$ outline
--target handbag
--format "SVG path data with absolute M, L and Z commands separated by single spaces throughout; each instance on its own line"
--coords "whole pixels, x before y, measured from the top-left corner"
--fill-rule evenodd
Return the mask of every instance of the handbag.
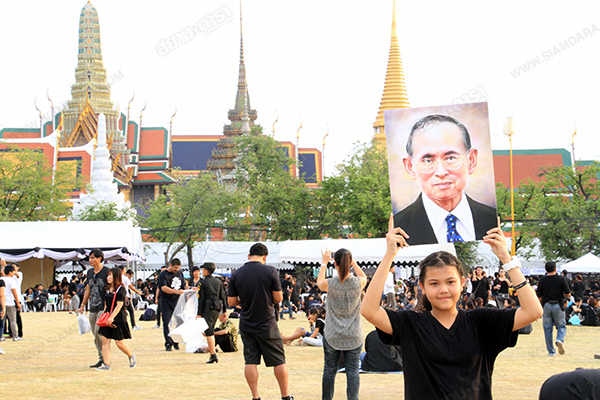
M 121 286 L 119 286 L 115 292 L 112 303 L 110 312 L 105 312 L 97 319 L 96 324 L 100 327 L 108 327 L 108 320 L 110 317 L 114 308 L 114 304 L 116 299 L 116 295 Z

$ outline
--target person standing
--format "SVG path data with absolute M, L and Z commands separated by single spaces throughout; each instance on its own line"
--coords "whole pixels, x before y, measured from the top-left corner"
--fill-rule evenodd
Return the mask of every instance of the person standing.
M 4 319 L 6 312 L 5 287 L 5 283 L 3 279 L 1 279 L 3 275 L 3 271 L 4 267 L 2 265 L 4 262 L 4 260 L 0 258 L 0 337 L 0 341 L 4 341 Z M 5 354 L 4 350 L 0 349 L 0 354 Z
M 104 312 L 112 313 L 107 321 L 108 326 L 99 328 L 99 333 L 102 337 L 103 365 L 95 369 L 98 370 L 110 370 L 111 354 L 111 340 L 114 340 L 116 345 L 122 352 L 128 356 L 130 369 L 136 366 L 136 358 L 129 348 L 124 342 L 124 339 L 131 339 L 131 333 L 127 321 L 127 317 L 125 313 L 125 304 L 127 296 L 125 287 L 122 282 L 123 273 L 121 268 L 116 267 L 110 269 L 107 276 L 108 288 L 104 297 L 105 305 Z
M 14 342 L 15 341 L 23 340 L 18 336 L 17 317 L 16 310 L 20 308 L 21 306 L 16 286 L 16 280 L 14 279 L 15 269 L 13 265 L 9 265 L 4 268 L 4 275 L 1 279 L 5 282 L 5 317 L 10 323 L 11 334 Z
M 109 269 L 103 266 L 104 257 L 103 252 L 99 249 L 95 249 L 90 252 L 89 261 L 92 267 L 87 272 L 87 277 L 85 291 L 81 305 L 78 312 L 83 314 L 85 306 L 88 302 L 89 316 L 88 318 L 91 326 L 95 344 L 98 354 L 99 359 L 97 363 L 89 366 L 92 368 L 97 368 L 102 366 L 104 362 L 102 352 L 102 337 L 99 333 L 99 327 L 96 323 L 104 308 L 104 295 L 108 284 L 107 279 Z
M 188 281 L 188 286 L 191 288 L 197 288 L 199 291 L 202 284 L 202 279 L 200 269 L 198 266 L 193 266 L 191 270 L 191 276 Z
M 334 393 L 335 378 L 339 365 L 340 356 L 344 355 L 347 386 L 346 391 L 348 400 L 357 400 L 360 386 L 359 365 L 363 336 L 360 311 L 361 307 L 361 293 L 367 282 L 366 275 L 352 258 L 351 252 L 345 249 L 340 249 L 332 256 L 332 252 L 328 250 L 322 251 L 322 261 L 317 280 L 318 288 L 327 293 L 325 324 L 327 328 L 324 333 L 323 343 L 324 353 L 324 365 L 322 381 L 322 400 L 332 400 Z M 333 259 L 338 275 L 332 278 L 326 279 L 325 275 L 328 262 Z M 351 266 L 356 275 L 349 274 Z
M 392 265 L 389 271 L 385 282 L 383 294 L 384 296 L 385 308 L 393 310 L 396 310 L 396 306 L 397 306 L 395 298 L 395 279 L 394 275 L 395 271 L 395 267 Z
M 22 293 L 22 288 L 23 274 L 20 270 L 20 265 L 17 263 L 12 263 L 15 270 L 13 278 L 16 282 L 16 286 L 17 294 L 19 301 L 23 298 Z M 18 330 L 17 337 L 23 339 L 23 326 L 21 317 L 20 306 L 16 308 L 16 317 Z
M 226 295 L 221 280 L 216 278 L 212 275 L 215 270 L 215 264 L 211 262 L 207 262 L 202 265 L 202 274 L 204 278 L 200 287 L 198 298 L 198 318 L 204 318 L 209 328 L 204 331 L 208 344 L 208 348 L 210 353 L 210 357 L 207 364 L 218 363 L 218 359 L 216 354 L 215 347 L 214 326 L 220 314 L 226 312 Z
M 136 324 L 135 319 L 134 309 L 133 305 L 130 291 L 133 291 L 139 295 L 142 293 L 133 286 L 130 277 L 126 273 L 123 266 L 118 266 L 122 274 L 122 283 L 125 289 L 126 299 L 124 306 L 128 313 L 131 321 L 132 330 L 139 330 L 142 328 Z
M 481 266 L 477 266 L 472 280 L 473 291 L 472 296 L 472 301 L 479 297 L 483 299 L 485 307 L 489 299 L 490 289 L 490 284 L 488 279 L 483 273 L 483 269 Z
M 179 344 L 174 342 L 169 335 L 169 323 L 178 301 L 180 295 L 184 293 L 186 282 L 180 269 L 181 263 L 178 258 L 173 258 L 170 263 L 169 267 L 160 274 L 158 278 L 158 287 L 160 291 L 159 298 L 159 306 L 162 311 L 163 332 L 165 340 L 165 350 L 170 351 L 174 348 L 179 351 Z
M 295 319 L 293 312 L 293 310 L 290 299 L 290 295 L 292 291 L 291 278 L 289 274 L 285 273 L 281 282 L 281 286 L 282 290 L 283 298 L 281 305 L 280 314 L 280 319 L 284 320 L 283 316 L 286 306 L 288 311 L 290 319 Z
M 289 395 L 288 382 L 288 369 L 286 362 L 283 342 L 275 318 L 274 304 L 281 302 L 283 298 L 280 281 L 276 268 L 265 264 L 268 254 L 268 249 L 263 243 L 256 243 L 250 249 L 247 263 L 233 272 L 228 289 L 228 303 L 230 307 L 241 306 L 239 329 L 244 346 L 245 371 L 245 377 L 252 394 L 253 399 L 260 399 L 258 391 L 258 366 L 262 356 L 267 367 L 274 367 L 274 374 L 279 384 L 282 400 L 290 400 L 294 398 Z
M 546 275 L 540 279 L 537 290 L 537 294 L 543 307 L 543 323 L 546 346 L 549 356 L 555 356 L 556 352 L 553 343 L 553 327 L 556 326 L 557 334 L 555 343 L 558 349 L 558 353 L 562 355 L 565 353 L 564 347 L 564 343 L 566 332 L 566 322 L 564 310 L 564 298 L 570 296 L 570 291 L 566 279 L 556 273 L 556 262 L 550 261 L 545 264 Z
M 162 267 L 161 265 L 160 271 L 156 279 L 156 284 L 154 300 L 156 305 L 157 305 L 156 317 L 157 325 L 156 325 L 151 329 L 158 329 L 160 328 L 161 312 L 161 308 L 159 300 L 160 288 L 158 285 L 158 277 L 162 272 L 166 270 L 167 266 L 163 265 Z

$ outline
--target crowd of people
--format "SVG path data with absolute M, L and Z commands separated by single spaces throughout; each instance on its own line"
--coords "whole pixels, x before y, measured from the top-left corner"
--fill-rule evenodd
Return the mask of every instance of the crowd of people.
M 66 311 L 87 312 L 98 359 L 91 367 L 101 371 L 111 370 L 111 342 L 127 356 L 131 369 L 137 365 L 136 357 L 125 341 L 132 338 L 131 330 L 141 329 L 136 325 L 133 307 L 134 300 L 155 304 L 157 327 L 162 323 L 166 351 L 178 350 L 180 345 L 171 338 L 169 324 L 180 296 L 190 290 L 198 295 L 197 318 L 203 318 L 208 327 L 204 333 L 208 345 L 198 349 L 197 353 L 209 353 L 208 364 L 217 363 L 216 346 L 224 352 L 238 351 L 238 327 L 228 318 L 239 318 L 239 334 L 244 345 L 245 376 L 254 400 L 259 398 L 257 366 L 263 361 L 273 368 L 283 399 L 291 399 L 284 347 L 297 340 L 300 345 L 323 347 L 322 399 L 333 399 L 336 375 L 342 359 L 346 375 L 346 394 L 348 399 L 358 399 L 360 384 L 359 368 L 364 340 L 361 321 L 361 314 L 378 329 L 369 336 L 383 346 L 392 345 L 403 359 L 406 398 L 430 398 L 459 393 L 471 395 L 475 388 L 468 382 L 479 381 L 474 398 L 491 392 L 491 374 L 496 354 L 516 344 L 516 333 L 542 316 L 548 355 L 565 354 L 564 342 L 567 324 L 599 326 L 600 281 L 586 280 L 578 274 L 569 279 L 567 273 L 557 274 L 555 262 L 547 262 L 545 276 L 524 278 L 518 259 L 509 256 L 504 237 L 498 227 L 490 230 L 484 239 L 504 264 L 492 279 L 480 265 L 465 274 L 462 264 L 452 254 L 436 251 L 419 264 L 420 276 L 397 280 L 392 260 L 400 248 L 407 246 L 405 232 L 390 225 L 386 254 L 373 276 L 368 278 L 348 250 L 322 251 L 322 263 L 317 277 L 280 273 L 267 264 L 268 249 L 259 242 L 250 248 L 247 262 L 228 277 L 215 275 L 215 264 L 211 262 L 190 268 L 190 278 L 183 277 L 180 260 L 174 258 L 152 278 L 132 282 L 133 272 L 120 267 L 106 268 L 102 251 L 97 248 L 89 254 L 90 270 L 52 284 L 48 290 L 40 284 L 21 292 L 22 274 L 17 263 L 7 265 L 1 259 L 0 300 L 1 340 L 5 340 L 5 329 L 14 342 L 21 340 L 24 334 L 19 310 L 43 311 L 51 295 L 56 295 Z M 300 313 L 306 316 L 309 328 L 299 327 L 288 335 L 278 330 L 278 321 L 287 315 L 293 320 Z M 335 275 L 327 277 L 327 266 L 335 267 Z M 451 346 L 463 348 L 464 354 L 456 355 Z M 479 343 L 480 336 L 495 339 Z

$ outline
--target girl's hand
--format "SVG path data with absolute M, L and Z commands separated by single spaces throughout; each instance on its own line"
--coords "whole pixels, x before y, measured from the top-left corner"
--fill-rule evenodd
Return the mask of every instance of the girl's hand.
M 493 228 L 486 232 L 487 234 L 483 238 L 483 242 L 489 244 L 491 248 L 494 253 L 500 260 L 504 264 L 510 262 L 511 258 L 510 254 L 508 250 L 507 243 L 506 239 L 500 227 L 500 220 L 498 217 L 498 227 Z
M 395 256 L 400 248 L 409 246 L 406 240 L 410 236 L 400 228 L 395 228 L 394 225 L 393 215 L 391 212 L 390 215 L 388 227 L 388 231 L 386 235 L 387 253 Z
M 332 251 L 328 250 L 330 249 L 324 249 L 326 250 L 321 250 L 322 256 L 322 264 L 327 265 L 330 260 L 332 259 L 331 257 Z
M 111 316 L 110 316 L 107 321 L 107 325 L 112 327 L 113 326 L 114 318 Z

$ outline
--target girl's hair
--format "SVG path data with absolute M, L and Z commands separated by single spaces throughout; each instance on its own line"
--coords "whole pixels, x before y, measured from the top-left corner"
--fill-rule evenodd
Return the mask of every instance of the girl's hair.
M 459 278 L 464 277 L 464 271 L 461 262 L 451 253 L 444 251 L 439 251 L 431 254 L 421 261 L 419 265 L 420 271 L 419 282 L 424 284 L 427 272 L 430 268 L 440 268 L 448 266 L 452 266 L 456 267 Z M 423 294 L 416 307 L 417 311 L 432 310 L 431 304 L 424 293 Z
M 109 284 L 109 290 L 113 292 L 115 292 L 118 287 L 122 285 L 122 276 L 121 269 L 117 267 L 114 267 L 109 269 L 108 273 L 112 275 L 112 284 Z
M 309 315 L 317 315 L 317 318 L 324 319 L 325 315 L 325 309 L 321 306 L 312 306 L 309 311 Z
M 340 281 L 344 281 L 348 276 L 350 271 L 350 267 L 352 263 L 352 255 L 349 250 L 342 248 L 335 252 L 334 257 L 334 261 L 338 268 L 338 274 Z

